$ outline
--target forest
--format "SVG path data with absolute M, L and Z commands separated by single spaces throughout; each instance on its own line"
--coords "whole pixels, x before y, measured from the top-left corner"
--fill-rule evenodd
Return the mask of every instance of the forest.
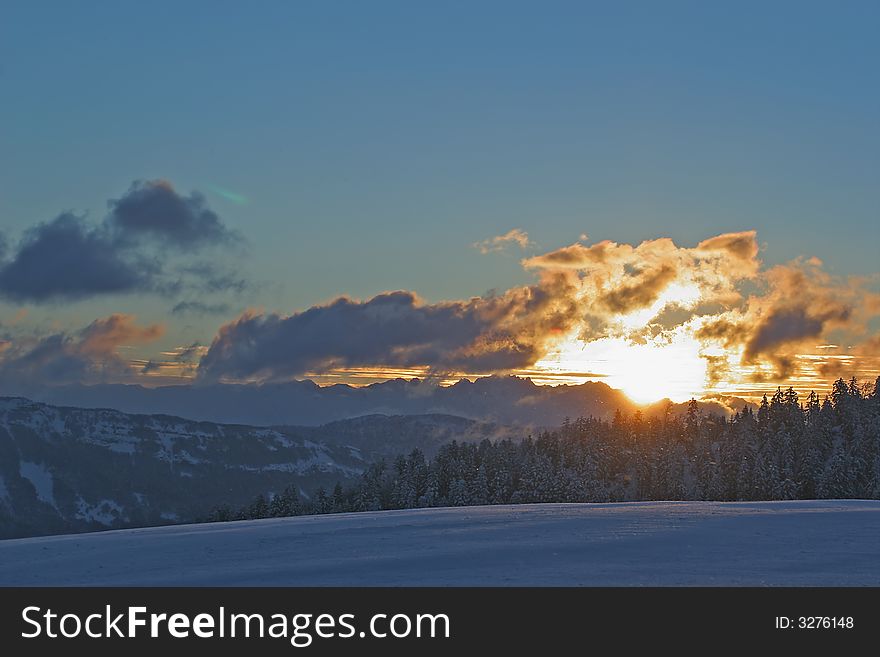
M 729 417 L 702 414 L 695 399 L 688 404 L 686 413 L 644 418 L 639 410 L 629 416 L 618 411 L 611 421 L 588 417 L 565 421 L 560 428 L 521 439 L 472 443 L 452 442 L 442 446 L 430 460 L 419 449 L 369 465 L 355 486 L 316 490 L 307 498 L 293 485 L 278 494 L 261 495 L 243 509 L 215 508 L 208 521 L 428 507 L 555 502 L 607 502 L 661 500 L 772 500 L 849 498 L 880 499 L 880 377 L 872 384 L 838 379 L 823 399 L 813 392 L 803 401 L 792 388 L 778 390 L 769 398 L 765 395 L 756 410 L 749 406 Z

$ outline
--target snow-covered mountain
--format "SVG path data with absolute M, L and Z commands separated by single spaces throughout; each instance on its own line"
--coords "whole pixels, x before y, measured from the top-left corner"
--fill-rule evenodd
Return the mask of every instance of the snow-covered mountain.
M 0 394 L 23 396 L 50 404 L 91 408 L 114 408 L 128 413 L 168 414 L 215 422 L 261 425 L 315 425 L 372 414 L 397 415 L 444 414 L 505 424 L 557 426 L 567 417 L 591 416 L 610 419 L 617 410 L 632 412 L 637 407 L 623 393 L 602 383 L 587 383 L 580 385 L 541 386 L 526 378 L 511 376 L 490 376 L 471 381 L 464 379 L 451 386 L 440 386 L 428 381 L 398 379 L 360 387 L 345 385 L 319 386 L 310 380 L 258 385 L 254 384 L 177 385 L 152 388 L 117 384 L 97 385 L 41 386 L 30 388 L 0 388 Z
M 428 453 L 454 438 L 472 440 L 498 436 L 501 429 L 493 425 L 448 416 L 366 417 L 319 427 L 258 427 L 193 421 L 165 415 L 132 415 L 113 410 L 56 407 L 19 398 L 0 398 L 0 538 L 181 522 L 202 518 L 219 505 L 238 507 L 267 491 L 279 492 L 294 484 L 306 498 L 320 486 L 330 489 L 338 482 L 347 483 L 374 459 L 419 447 Z

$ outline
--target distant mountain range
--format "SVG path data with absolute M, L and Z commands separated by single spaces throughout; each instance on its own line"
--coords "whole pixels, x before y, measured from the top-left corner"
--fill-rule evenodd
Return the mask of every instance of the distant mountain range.
M 610 417 L 618 410 L 629 413 L 637 408 L 624 394 L 601 383 L 549 387 L 516 377 L 488 377 L 443 387 L 416 380 L 396 380 L 359 388 L 343 385 L 320 387 L 309 381 L 270 385 L 171 386 L 159 388 L 119 385 L 49 387 L 28 391 L 41 401 L 0 396 L 0 538 L 7 537 L 194 521 L 222 504 L 238 509 L 263 492 L 280 492 L 293 483 L 305 498 L 322 486 L 328 489 L 359 476 L 369 463 L 420 448 L 429 458 L 444 442 L 522 437 L 578 416 Z M 726 407 L 709 402 L 703 410 L 725 413 Z M 662 411 L 665 403 L 642 409 L 648 415 Z
M 585 383 L 580 385 L 538 386 L 528 378 L 492 376 L 470 381 L 464 379 L 451 386 L 441 386 L 416 379 L 398 379 L 361 387 L 345 385 L 319 386 L 309 380 L 265 385 L 183 385 L 148 388 L 137 385 L 50 386 L 28 389 L 0 390 L 0 394 L 19 395 L 50 404 L 88 408 L 111 408 L 130 413 L 165 414 L 215 422 L 260 425 L 319 425 L 338 420 L 373 414 L 406 415 L 439 413 L 506 424 L 557 426 L 567 417 L 591 416 L 609 418 L 617 409 L 630 413 L 637 407 L 623 393 L 602 383 Z
M 335 422 L 322 427 L 258 427 L 200 422 L 164 415 L 132 415 L 113 410 L 56 407 L 19 398 L 0 398 L 0 538 L 172 523 L 199 520 L 220 504 L 238 508 L 265 491 L 279 492 L 293 483 L 306 498 L 322 485 L 329 490 L 338 482 L 349 483 L 371 461 L 420 448 L 429 455 L 450 440 L 478 440 L 510 435 L 509 430 L 494 424 L 441 415 L 397 417 L 373 416 Z

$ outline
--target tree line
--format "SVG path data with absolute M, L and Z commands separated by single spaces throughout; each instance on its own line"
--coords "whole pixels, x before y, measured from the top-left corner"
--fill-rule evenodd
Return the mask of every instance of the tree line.
M 242 509 L 217 508 L 208 519 L 214 521 L 346 512 L 429 507 L 550 502 L 604 502 L 660 500 L 781 500 L 835 498 L 880 498 L 880 376 L 873 385 L 838 379 L 824 400 L 812 392 L 803 402 L 792 388 L 764 397 L 756 411 L 749 406 L 729 417 L 702 414 L 696 401 L 691 400 L 685 413 L 646 418 L 638 411 L 629 416 L 618 411 L 611 422 L 591 417 L 565 421 L 561 427 L 519 440 L 483 441 L 479 443 L 450 442 L 429 459 L 417 448 L 392 460 L 372 463 L 354 486 L 315 490 L 307 499 L 293 486 L 278 494 L 261 495 Z

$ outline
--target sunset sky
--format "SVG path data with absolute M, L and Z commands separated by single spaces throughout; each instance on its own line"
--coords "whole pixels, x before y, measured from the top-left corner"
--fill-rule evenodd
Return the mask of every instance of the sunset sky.
M 101 2 L 37 2 L 5 2 L 0 13 L 0 381 L 36 383 L 275 381 L 308 377 L 320 382 L 367 383 L 397 376 L 436 376 L 440 381 L 497 373 L 521 374 L 543 384 L 602 380 L 642 402 L 720 392 L 749 396 L 784 385 L 825 390 L 830 378 L 880 374 L 880 88 L 878 84 L 880 5 L 874 2 L 603 3 L 577 2 Z

